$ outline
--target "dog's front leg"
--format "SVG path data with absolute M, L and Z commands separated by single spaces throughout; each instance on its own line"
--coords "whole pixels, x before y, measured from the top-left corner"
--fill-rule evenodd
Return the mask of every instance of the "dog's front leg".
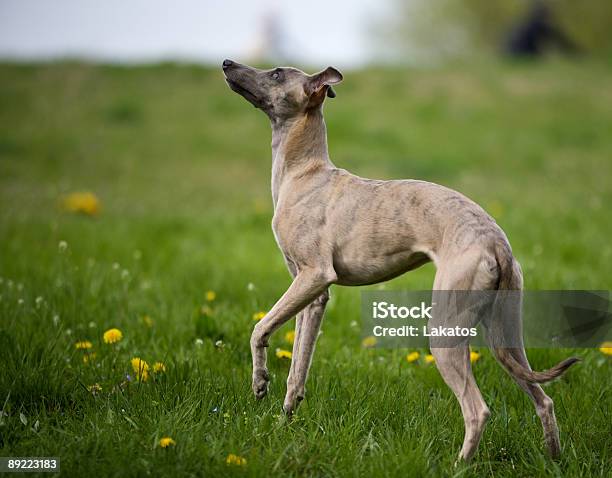
M 290 368 L 288 376 L 288 382 L 292 380 L 295 372 L 295 365 L 296 365 L 300 341 L 302 321 L 302 317 L 304 313 L 304 309 L 303 311 L 297 314 L 296 317 L 294 331 L 294 337 L 292 354 L 292 358 Z M 287 256 L 285 256 L 285 261 L 290 272 L 293 280 L 295 278 L 298 272 L 294 262 Z
M 296 371 L 297 359 L 299 352 L 300 342 L 302 334 L 301 333 L 303 321 L 302 319 L 309 306 L 305 306 L 307 307 L 302 311 L 296 315 L 295 328 L 295 332 L 292 353 L 292 358 L 289 372 L 288 374 L 287 385 L 289 388 L 289 384 L 293 382 L 295 375 Z
M 260 322 L 257 323 L 253 331 L 250 342 L 253 362 L 253 392 L 257 398 L 263 398 L 267 392 L 269 377 L 266 365 L 266 351 L 270 335 L 284 323 L 301 310 L 327 289 L 328 286 L 337 279 L 333 269 L 328 270 L 308 268 L 302 268 L 286 292 Z
M 315 347 L 326 304 L 329 298 L 329 292 L 325 291 L 302 311 L 300 319 L 299 343 L 297 347 L 294 346 L 294 354 L 292 360 L 292 365 L 287 384 L 287 392 L 283 407 L 286 414 L 291 415 L 305 395 L 305 386 Z

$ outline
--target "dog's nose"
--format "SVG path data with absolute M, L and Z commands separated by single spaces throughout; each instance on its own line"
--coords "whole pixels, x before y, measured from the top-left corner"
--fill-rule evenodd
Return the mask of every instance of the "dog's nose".
M 233 61 L 229 60 L 230 59 L 225 59 L 222 64 L 223 69 L 227 69 L 229 67 L 233 65 Z

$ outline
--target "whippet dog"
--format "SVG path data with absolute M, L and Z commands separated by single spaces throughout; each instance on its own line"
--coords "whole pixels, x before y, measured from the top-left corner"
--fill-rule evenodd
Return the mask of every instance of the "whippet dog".
M 342 74 L 332 66 L 312 76 L 289 67 L 261 70 L 225 59 L 222 66 L 226 81 L 230 88 L 268 115 L 272 129 L 272 174 L 271 185 L 274 210 L 272 229 L 294 282 L 260 322 L 255 325 L 250 342 L 253 364 L 252 389 L 258 400 L 266 395 L 269 381 L 266 352 L 270 335 L 296 314 L 295 338 L 283 409 L 290 416 L 304 396 L 306 381 L 331 284 L 358 286 L 386 281 L 433 260 L 437 270 L 433 287 L 434 291 L 471 290 L 522 290 L 522 274 L 504 232 L 480 206 L 461 194 L 436 184 L 415 180 L 380 180 L 364 179 L 334 166 L 329 157 L 322 107 L 326 97 L 336 97 L 332 86 L 342 82 Z M 472 374 L 468 343 L 452 348 L 432 348 L 438 370 L 459 401 L 465 422 L 465 436 L 459 459 L 469 460 L 476 450 L 490 413 Z M 559 436 L 552 401 L 539 385 L 559 376 L 578 359 L 568 358 L 546 372 L 532 372 L 522 345 L 516 348 L 494 347 L 496 357 L 533 402 L 543 427 L 548 450 L 554 458 L 560 454 Z

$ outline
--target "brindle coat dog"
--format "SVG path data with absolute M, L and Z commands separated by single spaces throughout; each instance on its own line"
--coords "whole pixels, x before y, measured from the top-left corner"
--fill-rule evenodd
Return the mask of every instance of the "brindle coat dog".
M 272 124 L 272 195 L 274 206 L 272 228 L 293 279 L 291 286 L 253 330 L 251 341 L 253 368 L 253 391 L 258 399 L 266 395 L 269 378 L 266 363 L 266 349 L 271 334 L 296 314 L 296 333 L 284 407 L 290 416 L 304 396 L 307 376 L 331 284 L 355 286 L 385 281 L 433 260 L 437 269 L 433 291 L 466 290 L 522 290 L 522 273 L 503 231 L 480 206 L 459 193 L 436 184 L 414 180 L 383 181 L 361 178 L 334 166 L 329 158 L 322 106 L 326 96 L 335 97 L 332 86 L 343 80 L 342 73 L 331 67 L 312 76 L 294 68 L 257 69 L 225 59 L 223 69 L 229 87 L 267 114 Z M 475 452 L 490 413 L 477 386 L 471 369 L 468 344 L 452 348 L 432 348 L 438 369 L 460 403 L 465 425 L 465 437 L 459 457 L 468 461 Z M 533 402 L 542 424 L 549 453 L 556 458 L 560 453 L 559 436 L 552 401 L 538 384 L 559 376 L 578 359 L 569 358 L 546 372 L 532 372 L 521 343 L 517 348 L 494 347 L 496 357 Z M 511 327 L 520 328 L 520 320 Z

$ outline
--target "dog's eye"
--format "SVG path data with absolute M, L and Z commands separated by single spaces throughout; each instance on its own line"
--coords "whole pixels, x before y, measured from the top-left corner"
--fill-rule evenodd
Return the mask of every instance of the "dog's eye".
M 280 74 L 278 72 L 274 72 L 272 75 L 272 77 L 274 80 L 278 80 L 280 78 Z

